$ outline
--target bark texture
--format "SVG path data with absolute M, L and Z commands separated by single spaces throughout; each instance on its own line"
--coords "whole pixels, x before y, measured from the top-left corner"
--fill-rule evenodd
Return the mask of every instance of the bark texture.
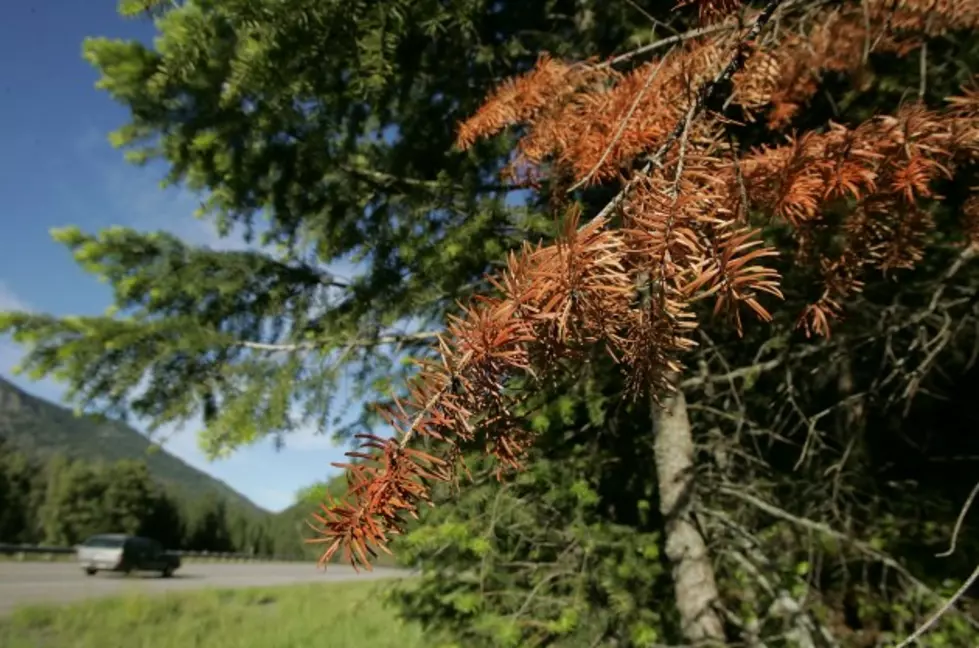
M 676 605 L 680 616 L 684 638 L 691 643 L 725 643 L 725 635 L 722 620 L 715 606 L 719 599 L 713 568 L 705 541 L 693 519 L 693 504 L 695 492 L 694 459 L 694 445 L 684 395 L 679 391 L 661 399 L 660 404 L 652 402 L 652 418 L 656 467 L 659 489 L 660 509 L 666 520 L 665 552 L 672 566 Z

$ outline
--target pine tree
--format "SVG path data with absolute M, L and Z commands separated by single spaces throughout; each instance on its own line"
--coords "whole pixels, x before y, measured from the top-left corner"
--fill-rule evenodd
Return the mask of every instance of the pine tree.
M 924 326 L 961 312 L 944 304 L 963 300 L 968 253 L 956 259 L 975 224 L 927 223 L 945 205 L 934 196 L 945 168 L 971 181 L 953 125 L 968 125 L 975 95 L 940 44 L 975 26 L 971 2 L 782 3 L 759 38 L 742 46 L 758 14 L 734 2 L 698 2 L 703 13 L 655 2 L 649 17 L 623 2 L 508 2 L 302 2 L 286 13 L 279 4 L 253 1 L 154 7 L 161 15 L 159 49 L 95 39 L 85 47 L 107 90 L 130 110 L 132 120 L 114 137 L 135 162 L 164 160 L 172 181 L 203 191 L 206 214 L 226 225 L 251 223 L 260 211 L 270 219 L 262 252 L 230 253 L 194 248 L 170 236 L 111 230 L 91 235 L 68 229 L 58 234 L 80 262 L 116 289 L 118 311 L 108 317 L 59 319 L 26 314 L 4 315 L 1 325 L 32 349 L 24 363 L 38 375 L 55 375 L 70 385 L 81 404 L 109 403 L 162 423 L 203 417 L 205 446 L 214 454 L 305 422 L 328 419 L 330 390 L 344 364 L 379 401 L 401 391 L 387 348 L 459 360 L 459 344 L 486 349 L 525 329 L 525 318 L 502 323 L 490 316 L 531 278 L 552 289 L 553 305 L 531 292 L 523 306 L 569 314 L 536 321 L 521 353 L 485 354 L 479 362 L 517 365 L 501 399 L 491 375 L 431 371 L 423 396 L 447 393 L 453 406 L 487 385 L 456 448 L 412 430 L 418 448 L 451 466 L 456 454 L 484 454 L 487 446 L 506 463 L 534 460 L 514 500 L 509 481 L 490 493 L 522 513 L 507 538 L 532 530 L 529 552 L 546 555 L 558 540 L 602 547 L 601 566 L 573 587 L 598 594 L 597 603 L 558 607 L 572 597 L 559 590 L 540 619 L 515 619 L 544 576 L 525 564 L 518 585 L 492 603 L 501 632 L 520 645 L 561 641 L 574 625 L 574 613 L 595 621 L 575 639 L 647 646 L 670 611 L 654 614 L 662 583 L 657 573 L 625 576 L 639 550 L 654 556 L 655 538 L 591 531 L 612 518 L 645 531 L 662 525 L 647 508 L 641 526 L 620 510 L 598 512 L 556 539 L 546 523 L 592 499 L 583 474 L 613 491 L 625 458 L 654 460 L 639 441 L 599 426 L 590 416 L 658 413 L 658 425 L 683 433 L 679 399 L 688 401 L 688 417 L 712 424 L 736 415 L 738 433 L 770 422 L 773 446 L 783 430 L 812 424 L 778 418 L 804 398 L 818 416 L 823 377 L 772 379 L 772 369 L 837 371 L 839 351 L 866 349 L 867 332 L 885 326 L 878 348 L 928 362 L 933 349 L 895 319 Z M 774 510 L 723 493 L 712 512 L 712 547 L 740 522 L 790 560 L 801 536 L 770 528 Z M 806 477 L 776 483 L 740 464 L 718 487 L 752 480 L 752 492 L 823 495 L 835 488 L 833 465 L 819 464 L 805 439 Z M 797 587 L 799 564 L 777 563 L 753 580 L 754 614 L 783 599 L 760 586 Z M 629 388 L 659 396 L 629 404 L 597 358 L 608 346 L 624 361 Z M 855 361 L 851 377 L 826 390 L 858 396 L 859 386 L 876 380 L 902 392 L 908 372 L 884 362 L 895 378 L 866 377 Z M 747 274 L 760 296 L 733 283 L 739 259 L 721 252 L 779 251 L 750 263 L 771 272 Z M 590 375 L 603 386 L 571 402 L 606 404 L 571 416 L 560 397 L 583 387 L 566 379 Z M 831 82 L 844 86 L 839 111 L 864 117 L 829 128 L 823 92 Z M 367 273 L 349 282 L 328 273 L 328 263 L 357 254 L 366 259 Z M 408 479 L 394 496 L 374 482 L 372 507 L 426 492 L 431 485 Z M 427 352 L 417 331 L 439 330 L 444 311 L 459 316 L 443 345 Z M 528 72 L 500 92 L 459 134 L 453 125 L 476 111 L 495 79 Z M 541 246 L 511 258 L 510 272 L 494 284 L 481 276 L 528 238 Z M 711 445 L 715 465 L 695 465 L 710 474 L 749 442 L 722 438 Z M 834 341 L 799 348 L 787 332 L 801 315 L 815 341 L 832 326 Z M 490 563 L 477 539 L 469 539 L 461 579 Z M 913 276 L 893 304 L 876 269 L 895 267 L 898 278 Z M 670 236 L 668 262 L 639 275 L 630 260 L 662 250 Z M 580 233 L 569 217 L 554 224 L 538 212 L 549 204 L 564 217 L 569 197 L 579 201 Z M 593 201 L 616 192 L 639 176 L 603 223 Z M 917 95 L 963 98 L 958 108 L 904 106 Z M 875 541 L 829 555 L 850 567 L 854 552 L 881 557 Z M 852 529 L 887 507 L 876 500 L 838 526 Z M 654 299 L 683 287 L 711 296 L 701 301 Z M 881 81 L 871 63 L 883 55 L 902 71 Z M 455 308 L 473 292 L 494 295 L 489 307 Z M 904 536 L 920 526 L 895 495 Z M 714 564 L 756 554 L 733 542 Z M 737 305 L 774 320 L 765 326 L 739 319 Z M 514 189 L 532 189 L 527 209 L 507 203 Z M 976 202 L 955 197 L 955 217 L 974 215 Z M 886 209 L 896 204 L 909 216 L 896 231 Z M 687 229 L 661 228 L 664 214 L 688 219 Z M 759 228 L 761 244 L 745 250 L 737 238 Z M 472 595 L 453 598 L 450 615 L 472 606 Z M 523 425 L 546 412 L 565 425 Z M 597 450 L 595 463 L 567 451 L 574 446 Z M 733 325 L 710 324 L 713 304 Z M 793 467 L 777 447 L 764 459 Z M 370 463 L 356 470 L 355 485 L 372 476 Z M 330 522 L 330 544 L 350 527 Z M 490 487 L 482 480 L 465 497 L 485 496 Z M 895 180 L 912 187 L 912 201 L 901 198 Z M 707 86 L 733 60 L 735 74 Z M 363 511 L 364 493 L 354 492 L 351 509 Z M 838 418 L 866 424 L 853 408 Z M 647 502 L 656 492 L 643 492 L 624 503 Z M 520 124 L 487 138 L 509 119 Z M 448 150 L 457 134 L 467 151 Z M 770 388 L 778 402 L 750 392 Z M 570 257 L 587 273 L 557 263 Z M 677 29 L 663 38 L 660 19 Z M 663 317 L 639 317 L 643 305 Z M 893 118 L 872 119 L 882 105 Z M 677 17 L 714 21 L 699 27 Z M 904 152 L 894 142 L 913 135 Z
M 147 233 L 119 227 L 89 234 L 70 227 L 53 232 L 82 267 L 113 287 L 115 305 L 106 316 L 57 318 L 25 313 L 0 315 L 0 329 L 29 348 L 22 367 L 33 377 L 54 376 L 66 382 L 69 399 L 81 407 L 115 416 L 136 415 L 150 422 L 152 430 L 169 423 L 197 422 L 205 450 L 213 456 L 265 438 L 285 439 L 299 425 L 331 429 L 348 404 L 333 402 L 342 379 L 355 376 L 353 397 L 385 398 L 396 387 L 402 353 L 421 349 L 455 300 L 472 292 L 508 247 L 552 231 L 550 220 L 520 204 L 518 187 L 495 179 L 509 146 L 485 141 L 468 152 L 450 151 L 456 121 L 477 106 L 499 72 L 518 72 L 532 66 L 539 47 L 574 56 L 593 50 L 608 51 L 638 34 L 635 8 L 590 0 L 489 2 L 301 2 L 284 11 L 278 2 L 252 0 L 226 3 L 123 2 L 122 11 L 132 17 L 152 9 L 160 36 L 156 47 L 101 38 L 88 39 L 83 52 L 100 74 L 99 87 L 128 109 L 131 119 L 110 137 L 134 164 L 164 163 L 167 182 L 202 194 L 201 214 L 231 236 L 234 228 L 247 230 L 255 251 L 229 251 L 198 248 L 162 232 Z M 355 267 L 354 276 L 333 276 L 337 263 Z M 356 429 L 380 423 L 369 410 Z
M 812 96 L 814 76 L 822 71 L 858 73 L 870 48 L 904 56 L 923 47 L 921 38 L 953 29 L 974 29 L 979 6 L 973 3 L 868 2 L 829 7 L 772 0 L 756 11 L 738 12 L 738 3 L 700 2 L 703 15 L 716 21 L 713 36 L 675 40 L 679 47 L 622 74 L 607 62 L 564 63 L 543 55 L 534 70 L 503 85 L 458 132 L 462 149 L 511 125 L 523 125 L 523 136 L 505 176 L 528 186 L 557 178 L 572 192 L 587 184 L 621 180 L 621 189 L 605 209 L 585 219 L 574 204 L 564 209 L 562 235 L 554 245 L 527 246 L 490 280 L 496 293 L 476 298 L 438 339 L 439 362 L 425 363 L 407 398 L 389 413 L 394 439 L 366 436 L 359 460 L 373 455 L 375 463 L 350 466 L 350 499 L 326 504 L 321 519 L 326 559 L 342 547 L 351 562 L 365 564 L 430 496 L 430 483 L 453 481 L 460 452 L 476 442 L 504 466 L 517 467 L 531 437 L 517 412 L 526 398 L 519 376 L 542 385 L 592 345 L 602 345 L 626 367 L 634 392 L 652 397 L 660 507 L 666 521 L 666 553 L 671 562 L 684 637 L 690 642 L 725 640 L 724 622 L 716 606 L 719 597 L 707 546 L 693 520 L 694 446 L 682 390 L 683 356 L 696 345 L 697 302 L 712 298 L 714 315 L 726 315 L 734 332 L 743 333 L 742 310 L 772 321 L 770 301 L 782 299 L 782 277 L 772 258 L 785 255 L 810 275 L 819 292 L 796 316 L 806 334 L 827 337 L 872 273 L 915 269 L 934 246 L 957 240 L 962 263 L 976 255 L 974 198 L 965 202 L 957 233 L 939 230 L 929 209 L 941 180 L 969 170 L 979 148 L 979 94 L 965 87 L 940 110 L 912 102 L 852 127 L 837 124 L 789 137 L 786 144 L 738 152 L 725 130 L 731 120 L 767 119 L 768 128 L 779 128 Z M 781 33 L 771 37 L 764 29 L 777 14 Z M 771 223 L 767 232 L 757 224 L 760 216 Z M 430 439 L 423 452 L 415 441 Z M 787 240 L 777 249 L 773 235 Z
M 13 447 L 0 436 L 0 541 L 8 543 L 19 543 L 30 544 L 38 541 L 37 507 L 38 491 L 44 487 L 39 463 Z

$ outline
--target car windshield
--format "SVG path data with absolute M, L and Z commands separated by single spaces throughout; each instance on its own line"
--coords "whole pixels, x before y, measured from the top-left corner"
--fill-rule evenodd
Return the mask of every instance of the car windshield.
M 82 546 L 93 548 L 119 548 L 123 546 L 125 540 L 124 538 L 109 536 L 94 536 L 85 541 Z

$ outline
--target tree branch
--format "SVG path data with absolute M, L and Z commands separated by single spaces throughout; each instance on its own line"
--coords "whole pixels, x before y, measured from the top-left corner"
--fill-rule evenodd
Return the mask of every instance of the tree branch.
M 625 200 L 640 178 L 648 174 L 654 166 L 659 166 L 662 160 L 677 142 L 693 120 L 701 113 L 720 87 L 730 80 L 736 72 L 742 68 L 747 58 L 748 43 L 756 39 L 785 0 L 768 0 L 748 32 L 738 43 L 732 56 L 725 67 L 710 81 L 706 82 L 699 88 L 696 98 L 684 118 L 680 119 L 660 147 L 652 154 L 645 157 L 645 163 L 626 183 L 618 193 L 590 222 L 583 225 L 585 227 L 592 222 L 608 218 Z
M 401 185 L 433 191 L 444 190 L 447 186 L 435 180 L 428 180 L 399 176 L 371 169 L 360 168 L 350 165 L 340 165 L 339 170 L 380 187 L 386 188 L 396 185 Z M 474 191 L 481 192 L 511 192 L 524 188 L 518 185 L 499 183 L 486 183 L 475 186 Z M 473 188 L 469 188 L 456 184 L 451 186 L 459 190 L 473 190 Z
M 599 69 L 616 66 L 654 51 L 690 40 L 723 32 L 736 30 L 739 26 L 737 22 L 726 22 L 694 29 L 657 40 L 653 42 L 615 56 L 597 65 Z M 789 0 L 783 4 L 786 9 L 808 2 L 814 8 L 823 4 L 827 4 L 829 0 L 824 0 L 820 2 L 813 2 L 809 0 Z
M 737 24 L 729 23 L 699 28 L 664 38 L 613 57 L 595 67 L 601 68 L 612 67 L 657 50 L 666 47 L 697 38 L 722 32 L 736 30 Z
M 835 529 L 823 523 L 794 515 L 749 493 L 726 486 L 720 486 L 717 490 L 722 494 L 742 501 L 771 516 L 801 527 L 824 535 L 849 545 L 899 573 L 921 590 L 935 596 L 934 591 L 917 578 L 892 557 L 857 539 Z M 979 579 L 979 566 L 957 593 L 945 602 L 940 610 L 923 624 L 915 634 L 896 648 L 906 646 L 933 625 L 940 616 L 952 610 L 958 613 L 974 628 L 979 629 L 979 623 L 965 612 L 954 608 L 955 603 L 975 580 Z
M 966 516 L 979 490 L 979 481 L 974 486 L 971 492 L 959 513 L 952 533 L 949 550 L 936 554 L 936 557 L 946 557 L 952 555 L 956 549 L 957 539 Z
M 384 335 L 368 339 L 357 339 L 343 343 L 343 347 L 356 347 L 369 348 L 386 345 L 396 345 L 422 342 L 433 339 L 440 333 L 436 331 L 422 331 L 422 332 L 399 334 Z M 239 341 L 232 345 L 254 350 L 272 352 L 292 352 L 315 349 L 324 346 L 324 342 L 311 341 L 292 343 L 267 343 L 252 341 Z
M 894 648 L 905 648 L 915 642 L 946 614 L 950 611 L 954 610 L 954 606 L 957 602 L 979 578 L 979 566 L 977 566 L 972 573 L 961 586 L 936 612 L 917 628 L 914 632 Z
M 825 346 L 810 346 L 795 354 L 784 354 L 771 360 L 742 367 L 723 374 L 707 374 L 686 379 L 679 383 L 680 389 L 699 387 L 712 384 L 728 383 L 736 379 L 742 379 L 746 377 L 771 371 L 781 366 L 790 360 L 794 361 L 803 359 L 827 349 Z
M 572 193 L 586 184 L 593 178 L 595 173 L 605 162 L 608 156 L 623 135 L 638 106 L 658 74 L 666 60 L 665 56 L 654 69 L 650 71 L 642 88 L 636 95 L 628 111 L 620 123 L 617 131 L 606 147 L 598 161 L 593 165 L 591 169 L 584 177 L 569 188 L 565 193 Z

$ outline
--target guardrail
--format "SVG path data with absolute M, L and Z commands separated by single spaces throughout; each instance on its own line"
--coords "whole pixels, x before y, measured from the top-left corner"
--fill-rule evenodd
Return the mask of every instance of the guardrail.
M 256 561 L 293 562 L 308 561 L 308 558 L 265 556 L 251 554 L 199 551 L 189 551 L 175 550 L 168 552 L 179 556 L 183 559 L 194 559 L 224 561 Z M 47 557 L 74 555 L 77 547 L 65 547 L 0 543 L 0 556 L 8 556 L 23 560 L 28 556 Z

